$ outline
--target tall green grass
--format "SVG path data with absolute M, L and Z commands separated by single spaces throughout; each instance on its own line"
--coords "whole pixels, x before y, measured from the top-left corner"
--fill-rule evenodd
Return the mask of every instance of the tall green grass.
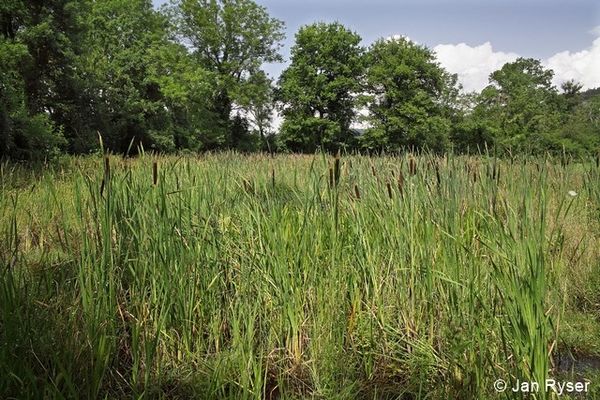
M 199 157 L 155 157 L 146 155 L 130 161 L 111 156 L 107 166 L 102 159 L 74 158 L 61 168 L 31 176 L 26 170 L 4 164 L 0 170 L 0 390 L 3 398 L 150 398 L 250 399 L 303 398 L 451 399 L 528 398 L 515 393 L 496 394 L 493 384 L 496 379 L 542 382 L 554 373 L 552 355 L 569 344 L 560 337 L 570 311 L 577 310 L 594 319 L 593 267 L 598 266 L 600 191 L 598 167 L 591 162 L 563 165 L 550 160 L 418 156 L 378 157 L 243 156 L 229 153 Z M 553 395 L 539 392 L 530 398 L 549 399 Z

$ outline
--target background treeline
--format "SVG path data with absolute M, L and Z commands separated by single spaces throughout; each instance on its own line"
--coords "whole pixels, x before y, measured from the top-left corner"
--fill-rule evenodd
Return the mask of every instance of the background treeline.
M 288 151 L 311 152 L 321 148 L 331 151 L 346 150 L 393 151 L 404 148 L 467 152 L 479 150 L 541 152 L 566 152 L 576 155 L 597 152 L 600 145 L 600 96 L 597 89 L 585 92 L 577 82 L 569 81 L 559 89 L 552 85 L 553 71 L 545 69 L 537 59 L 521 59 L 505 65 L 490 76 L 490 85 L 480 93 L 462 93 L 455 77 L 439 65 L 432 50 L 403 38 L 381 39 L 365 49 L 359 35 L 338 23 L 317 23 L 303 27 L 297 32 L 288 67 L 275 83 L 262 71 L 263 64 L 283 61 L 279 52 L 284 35 L 284 22 L 271 17 L 266 9 L 249 0 L 176 0 L 156 11 L 149 0 L 4 0 L 0 5 L 0 157 L 28 160 L 51 158 L 62 153 L 83 154 L 99 151 L 101 135 L 104 147 L 116 153 L 135 153 L 139 146 L 156 151 L 235 149 L 243 151 Z M 272 119 L 277 110 L 284 119 L 277 132 Z

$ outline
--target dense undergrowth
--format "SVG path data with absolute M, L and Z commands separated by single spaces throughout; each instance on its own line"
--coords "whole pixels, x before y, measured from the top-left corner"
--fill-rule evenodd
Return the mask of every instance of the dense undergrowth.
M 494 391 L 495 379 L 541 381 L 559 373 L 554 362 L 558 354 L 600 355 L 600 281 L 598 277 L 600 238 L 600 169 L 594 162 L 564 163 L 549 159 L 498 160 L 492 157 L 417 156 L 329 158 L 325 156 L 244 156 L 228 153 L 198 157 L 72 158 L 58 168 L 35 172 L 4 163 L 0 172 L 0 393 L 2 398 L 139 398 L 262 399 L 291 398 L 472 399 L 503 398 Z M 597 380 L 587 396 L 599 396 Z M 537 393 L 533 398 L 553 398 L 551 393 Z M 504 398 L 527 398 L 507 391 Z

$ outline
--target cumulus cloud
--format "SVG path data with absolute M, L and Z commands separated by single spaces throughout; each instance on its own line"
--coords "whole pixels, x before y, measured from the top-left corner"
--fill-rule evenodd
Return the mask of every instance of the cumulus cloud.
M 591 47 L 588 49 L 572 53 L 568 51 L 561 52 L 554 55 L 544 62 L 545 66 L 555 71 L 554 83 L 558 86 L 565 81 L 572 79 L 583 84 L 585 89 L 595 88 L 600 86 L 600 37 L 595 39 Z
M 487 86 L 490 73 L 502 67 L 505 63 L 514 61 L 519 55 L 515 53 L 507 53 L 494 50 L 490 42 L 475 46 L 471 46 L 464 43 L 456 44 L 441 44 L 434 47 L 439 62 L 447 71 L 458 74 L 459 81 L 463 86 L 465 91 L 479 91 Z M 600 25 L 590 32 L 597 37 L 589 48 L 578 52 L 562 51 L 541 62 L 545 67 L 553 70 L 555 74 L 553 83 L 559 87 L 564 82 L 572 79 L 583 84 L 585 89 L 600 87 Z
M 488 79 L 490 74 L 494 71 L 500 69 L 505 63 L 515 61 L 519 56 L 514 53 L 507 53 L 494 50 L 490 42 L 485 43 L 477 46 L 471 46 L 464 43 L 456 44 L 441 44 L 434 47 L 434 50 L 440 63 L 448 72 L 457 74 L 460 83 L 462 84 L 465 91 L 479 91 L 488 85 Z

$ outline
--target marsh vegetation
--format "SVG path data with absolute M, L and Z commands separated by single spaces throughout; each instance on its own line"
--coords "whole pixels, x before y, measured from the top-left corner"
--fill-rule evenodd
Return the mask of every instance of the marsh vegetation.
M 594 161 L 577 162 L 548 158 L 514 158 L 414 155 L 372 157 L 350 156 L 250 155 L 225 153 L 201 156 L 77 157 L 41 171 L 3 163 L 0 172 L 0 391 L 3 398 L 173 398 L 231 399 L 322 398 L 473 399 L 498 398 L 493 388 L 494 379 L 541 381 L 556 373 L 556 354 L 600 355 L 600 279 L 598 275 L 600 240 L 600 169 Z M 599 394 L 596 380 L 589 397 Z

